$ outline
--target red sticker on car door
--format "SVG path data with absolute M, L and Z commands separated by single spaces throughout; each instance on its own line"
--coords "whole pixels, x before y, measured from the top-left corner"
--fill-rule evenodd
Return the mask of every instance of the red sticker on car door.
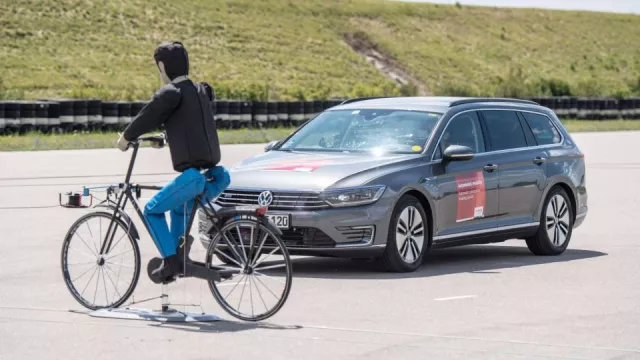
M 484 175 L 482 171 L 478 171 L 470 174 L 461 175 L 456 177 L 457 189 L 457 212 L 456 221 L 459 222 L 465 221 L 484 216 L 484 209 L 486 200 L 485 193 Z

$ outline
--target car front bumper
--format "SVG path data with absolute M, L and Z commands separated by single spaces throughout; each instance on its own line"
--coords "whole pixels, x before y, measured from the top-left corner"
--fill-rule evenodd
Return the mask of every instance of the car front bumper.
M 391 199 L 383 197 L 373 204 L 354 207 L 325 209 L 314 211 L 269 211 L 267 215 L 273 214 L 290 215 L 289 228 L 279 228 L 283 233 L 282 239 L 291 255 L 321 255 L 342 257 L 375 256 L 383 251 L 386 245 L 389 223 L 393 205 Z M 209 246 L 210 239 L 206 232 L 211 226 L 210 221 L 200 209 L 198 213 L 198 237 L 205 248 Z M 213 205 L 216 210 L 221 207 Z

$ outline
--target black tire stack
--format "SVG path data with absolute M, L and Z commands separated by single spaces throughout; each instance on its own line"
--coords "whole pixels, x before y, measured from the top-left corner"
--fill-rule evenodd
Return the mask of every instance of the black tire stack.
M 82 131 L 122 131 L 142 109 L 148 101 L 118 101 L 95 99 L 83 99 L 51 98 L 32 101 L 4 100 L 0 102 L 0 134 L 22 134 L 33 130 L 44 133 L 52 133 Z M 218 129 L 297 127 L 326 110 L 341 103 L 344 99 L 319 99 L 299 101 L 253 101 L 233 99 L 217 99 L 211 105 Z M 640 96 L 620 99 L 608 98 L 565 97 L 543 97 L 527 98 L 553 110 L 561 119 L 596 120 L 610 120 L 621 119 L 636 120 L 640 119 Z

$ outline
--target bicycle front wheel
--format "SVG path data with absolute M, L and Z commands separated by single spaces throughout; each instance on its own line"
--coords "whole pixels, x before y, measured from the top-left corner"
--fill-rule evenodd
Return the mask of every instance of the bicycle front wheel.
M 63 276 L 66 284 L 73 297 L 86 308 L 93 310 L 118 307 L 126 301 L 132 294 L 138 282 L 140 270 L 140 254 L 138 245 L 123 221 L 118 218 L 114 219 L 110 232 L 112 240 L 110 249 L 105 254 L 100 254 L 102 244 L 105 240 L 113 214 L 105 212 L 92 212 L 81 217 L 70 228 L 64 240 L 61 255 L 61 264 Z
M 207 266 L 231 277 L 218 282 L 209 282 L 209 287 L 216 300 L 224 310 L 236 318 L 247 321 L 258 321 L 266 319 L 277 313 L 287 300 L 290 291 L 292 280 L 292 266 L 289 254 L 283 241 L 271 230 L 256 220 L 246 219 L 238 220 L 230 219 L 221 229 L 219 233 L 214 234 L 208 247 L 206 257 Z M 217 256 L 225 258 L 224 262 L 220 261 Z

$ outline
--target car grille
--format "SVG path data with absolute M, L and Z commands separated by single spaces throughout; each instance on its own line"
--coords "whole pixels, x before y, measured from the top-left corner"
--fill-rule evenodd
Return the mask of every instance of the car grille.
M 270 210 L 318 210 L 329 208 L 329 205 L 320 199 L 317 194 L 306 192 L 273 192 L 273 200 L 269 207 Z M 228 189 L 221 193 L 216 200 L 215 203 L 220 206 L 225 207 L 245 205 L 258 205 L 258 197 L 262 190 L 234 190 Z
M 289 230 L 282 230 L 283 234 L 282 239 L 287 247 L 305 247 L 309 248 L 311 247 L 315 248 L 322 247 L 334 247 L 336 243 L 328 235 L 316 228 L 297 228 Z

